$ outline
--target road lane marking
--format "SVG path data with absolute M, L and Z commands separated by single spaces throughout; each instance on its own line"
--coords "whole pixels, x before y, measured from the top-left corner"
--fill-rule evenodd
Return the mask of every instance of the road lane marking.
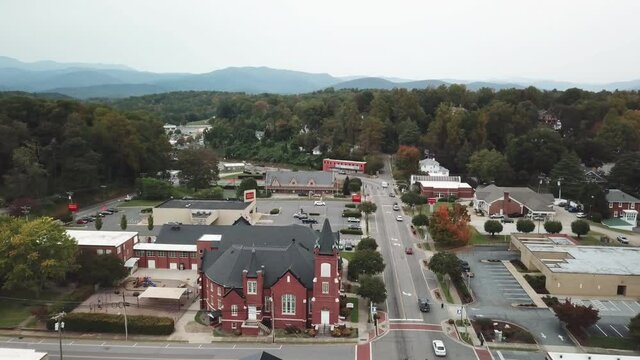
M 607 337 L 609 336 L 596 324 L 595 327 L 603 333 L 601 334 L 603 334 Z

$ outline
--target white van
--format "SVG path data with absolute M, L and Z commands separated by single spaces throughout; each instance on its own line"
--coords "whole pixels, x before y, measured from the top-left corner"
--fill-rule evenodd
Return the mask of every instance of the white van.
M 382 188 L 386 188 L 388 187 L 388 183 L 385 181 L 383 181 L 382 184 Z

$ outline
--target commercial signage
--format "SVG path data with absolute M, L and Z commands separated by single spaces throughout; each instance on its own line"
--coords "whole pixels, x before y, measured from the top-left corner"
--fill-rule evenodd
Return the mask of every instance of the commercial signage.
M 355 194 L 353 195 L 352 196 L 352 202 L 359 203 L 362 201 L 361 195 L 359 194 Z
M 76 212 L 78 211 L 78 207 L 76 203 L 69 203 L 68 206 L 68 210 L 71 212 Z
M 435 197 L 432 197 L 428 198 L 428 203 L 429 205 L 433 205 L 436 204 L 437 199 Z
M 244 202 L 250 202 L 255 201 L 256 197 L 256 190 L 254 189 L 250 189 L 252 190 L 245 190 L 244 193 Z

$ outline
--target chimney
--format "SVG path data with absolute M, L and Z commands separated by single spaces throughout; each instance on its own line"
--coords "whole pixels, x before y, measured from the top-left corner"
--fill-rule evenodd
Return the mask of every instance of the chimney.
M 505 215 L 505 217 L 508 213 L 507 209 L 507 205 L 510 201 L 509 192 L 504 191 L 503 200 L 502 215 Z

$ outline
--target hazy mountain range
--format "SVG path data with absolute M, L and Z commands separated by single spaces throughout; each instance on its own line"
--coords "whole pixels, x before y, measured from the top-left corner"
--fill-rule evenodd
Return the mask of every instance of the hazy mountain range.
M 550 90 L 554 89 L 563 90 L 574 87 L 592 91 L 609 90 L 640 90 L 640 80 L 602 84 L 581 84 L 566 82 L 539 80 L 491 81 L 441 80 L 435 79 L 415 80 L 380 77 L 351 76 L 343 77 L 335 77 L 325 73 L 320 74 L 260 67 L 232 67 L 201 74 L 177 73 L 156 73 L 140 71 L 121 65 L 73 63 L 60 63 L 52 61 L 42 61 L 31 63 L 26 63 L 12 58 L 0 56 L 0 91 L 17 91 L 56 93 L 82 99 L 100 97 L 109 97 L 116 98 L 174 91 L 187 91 L 191 90 L 291 94 L 312 92 L 328 88 L 343 89 L 355 88 L 360 89 L 424 88 L 457 83 L 465 84 L 471 90 L 487 87 L 496 89 L 513 88 L 523 88 L 529 86 Z

